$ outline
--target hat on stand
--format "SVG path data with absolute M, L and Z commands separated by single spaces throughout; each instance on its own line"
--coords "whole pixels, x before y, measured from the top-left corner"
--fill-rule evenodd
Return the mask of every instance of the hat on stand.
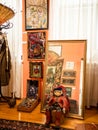
M 0 26 L 9 20 L 15 15 L 14 11 L 10 8 L 0 3 Z

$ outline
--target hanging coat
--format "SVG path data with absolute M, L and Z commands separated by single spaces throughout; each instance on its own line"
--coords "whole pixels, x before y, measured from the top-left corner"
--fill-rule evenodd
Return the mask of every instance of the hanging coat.
M 0 44 L 2 44 L 0 50 L 0 82 L 1 86 L 5 86 L 9 84 L 10 76 L 11 63 L 11 59 L 10 52 L 8 47 L 7 40 L 7 39 L 3 37 L 2 36 L 3 40 L 1 38 L 0 41 L 1 43 L 1 40 L 4 42 Z

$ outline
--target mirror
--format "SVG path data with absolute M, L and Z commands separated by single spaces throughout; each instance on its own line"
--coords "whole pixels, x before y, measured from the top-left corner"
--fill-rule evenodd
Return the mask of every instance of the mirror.
M 42 97 L 41 112 L 45 112 L 46 106 L 46 104 L 48 100 L 52 93 L 53 87 L 56 83 L 59 83 L 65 87 L 67 96 L 68 96 L 70 103 L 70 110 L 68 116 L 71 117 L 83 119 L 84 117 L 84 97 L 85 79 L 86 60 L 86 40 L 55 40 L 51 41 L 48 41 L 47 50 L 45 75 L 43 91 Z

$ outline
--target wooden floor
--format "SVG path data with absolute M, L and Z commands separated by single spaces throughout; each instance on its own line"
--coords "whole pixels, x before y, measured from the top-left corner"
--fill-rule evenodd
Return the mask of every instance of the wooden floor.
M 38 123 L 40 123 L 44 124 L 45 122 L 45 114 L 40 112 L 40 103 L 31 113 L 21 112 L 17 111 L 17 105 L 19 104 L 20 100 L 18 100 L 16 106 L 13 108 L 9 108 L 8 104 L 6 103 L 0 103 L 0 118 L 3 119 L 17 120 L 26 121 Z M 74 129 L 77 123 L 98 123 L 98 109 L 93 108 L 89 110 L 86 109 L 85 112 L 85 118 L 84 120 L 71 118 L 65 118 L 65 121 L 64 122 L 61 126 L 65 128 L 70 128 Z

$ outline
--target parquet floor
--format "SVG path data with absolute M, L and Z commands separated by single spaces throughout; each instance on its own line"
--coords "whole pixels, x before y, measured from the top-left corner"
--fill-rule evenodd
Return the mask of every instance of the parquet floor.
M 16 106 L 13 108 L 9 108 L 8 104 L 6 103 L 0 103 L 0 118 L 3 119 L 18 120 L 32 122 L 36 123 L 40 123 L 44 124 L 45 122 L 45 114 L 43 113 L 41 113 L 40 108 L 41 104 L 38 105 L 31 113 L 21 112 L 17 111 L 17 106 L 21 100 L 18 100 Z M 79 119 L 71 118 L 65 118 L 64 122 L 61 126 L 65 128 L 70 128 L 74 129 L 76 125 L 76 124 L 81 123 L 98 123 L 98 109 L 94 108 L 92 108 L 88 110 L 86 108 L 85 113 L 85 118 L 83 120 Z

